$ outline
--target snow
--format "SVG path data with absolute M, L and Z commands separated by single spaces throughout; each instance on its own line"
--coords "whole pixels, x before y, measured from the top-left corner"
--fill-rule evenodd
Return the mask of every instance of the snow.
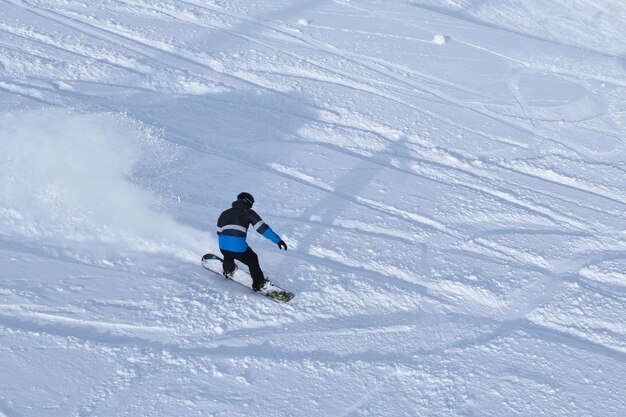
M 625 4 L 614 0 L 565 2 L 444 0 L 292 2 L 225 0 L 111 0 L 95 2 L 56 0 L 4 0 L 0 14 L 0 416 L 543 416 L 623 416 L 626 409 L 626 112 Z M 257 211 L 289 244 L 287 253 L 254 233 L 249 238 L 267 275 L 297 295 L 289 304 L 279 304 L 216 277 L 199 265 L 202 254 L 217 251 L 215 219 L 241 190 L 255 194 Z
M 433 36 L 433 43 L 437 45 L 444 45 L 447 41 L 446 37 L 443 35 L 438 34 Z

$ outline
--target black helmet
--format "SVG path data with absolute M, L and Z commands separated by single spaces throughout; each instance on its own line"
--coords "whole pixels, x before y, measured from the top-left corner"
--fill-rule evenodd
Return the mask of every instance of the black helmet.
M 242 192 L 237 196 L 237 200 L 241 200 L 248 203 L 251 207 L 253 205 L 255 201 L 253 196 L 249 193 L 245 192 Z

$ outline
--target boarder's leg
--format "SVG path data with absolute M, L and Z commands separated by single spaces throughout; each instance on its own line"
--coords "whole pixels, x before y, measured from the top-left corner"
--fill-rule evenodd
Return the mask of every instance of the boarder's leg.
M 257 290 L 265 283 L 265 278 L 263 273 L 260 267 L 258 257 L 256 253 L 249 247 L 244 253 L 238 255 L 237 259 L 244 263 L 248 266 L 251 276 L 253 280 L 253 289 Z
M 230 251 L 225 250 L 221 250 L 223 257 L 223 273 L 225 277 L 230 278 L 236 269 L 235 258 L 238 254 Z

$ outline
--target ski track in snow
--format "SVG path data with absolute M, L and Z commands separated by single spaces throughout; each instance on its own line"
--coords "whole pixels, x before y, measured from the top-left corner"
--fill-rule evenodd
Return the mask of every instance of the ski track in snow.
M 485 415 L 620 416 L 626 408 L 626 328 L 622 322 L 626 309 L 626 173 L 624 60 L 612 42 L 624 35 L 612 19 L 625 11 L 618 3 L 603 1 L 593 18 L 573 9 L 557 21 L 531 1 L 505 3 L 506 16 L 478 2 L 463 2 L 464 8 L 436 0 L 387 3 L 376 0 L 272 2 L 173 0 L 111 0 L 95 4 L 49 0 L 0 0 L 0 101 L 3 180 L 0 184 L 0 339 L 0 416 L 143 416 L 189 415 L 234 416 Z M 248 237 L 268 275 L 297 295 L 291 303 L 282 306 L 202 272 L 199 261 L 203 253 L 216 250 L 213 227 L 218 213 L 244 188 L 257 196 L 259 213 L 290 244 L 290 252 L 279 254 L 259 236 Z M 549 18 L 552 31 L 534 25 Z M 446 42 L 436 45 L 433 36 L 444 35 Z M 596 35 L 604 30 L 604 46 Z

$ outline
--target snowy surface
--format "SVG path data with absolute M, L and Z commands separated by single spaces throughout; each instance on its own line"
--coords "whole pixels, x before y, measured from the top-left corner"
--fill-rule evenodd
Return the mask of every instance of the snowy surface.
M 615 0 L 583 1 L 363 0 L 295 1 L 203 0 L 1 0 L 0 9 L 0 417 L 131 416 L 625 416 L 626 401 L 626 2 Z M 286 254 L 258 235 L 249 237 L 268 276 L 297 295 L 288 305 L 279 305 L 212 275 L 199 266 L 202 254 L 216 251 L 215 220 L 241 190 L 255 194 L 257 211 L 291 246 Z

